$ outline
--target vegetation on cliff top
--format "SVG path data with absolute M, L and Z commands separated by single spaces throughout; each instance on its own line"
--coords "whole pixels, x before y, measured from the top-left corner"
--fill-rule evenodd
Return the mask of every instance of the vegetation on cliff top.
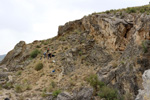
M 105 13 L 109 14 L 110 13 L 115 13 L 113 14 L 120 13 L 118 14 L 122 15 L 122 12 L 131 13 L 145 13 L 149 15 L 150 11 L 150 5 L 145 5 L 143 6 L 134 7 L 130 7 L 123 9 L 116 9 L 118 10 L 114 9 L 108 10 L 104 12 L 93 13 L 92 15 L 95 14 L 100 14 Z

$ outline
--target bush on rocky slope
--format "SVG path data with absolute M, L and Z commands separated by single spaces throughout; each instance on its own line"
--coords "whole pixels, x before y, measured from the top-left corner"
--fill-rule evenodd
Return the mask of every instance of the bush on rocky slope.
M 118 96 L 119 98 L 117 91 L 114 89 L 107 86 L 102 82 L 98 80 L 98 78 L 96 74 L 92 74 L 87 78 L 87 82 L 89 82 L 89 83 L 95 90 L 94 95 L 97 95 L 101 97 L 99 98 L 105 98 L 107 100 L 118 100 Z
M 61 91 L 62 90 L 56 90 L 54 91 L 53 91 L 52 95 L 55 97 L 57 97 L 59 93 L 60 95 Z
M 19 93 L 23 91 L 22 88 L 22 86 L 18 84 L 18 85 L 15 86 L 15 92 Z
M 98 78 L 96 74 L 91 74 L 90 77 L 87 78 L 87 82 L 96 90 L 94 91 L 97 91 L 104 86 L 104 83 L 98 80 Z
M 105 98 L 107 100 L 119 100 L 117 98 L 118 96 L 116 95 L 118 95 L 116 90 L 115 90 L 112 88 L 106 87 L 108 86 L 103 86 L 100 91 L 101 92 L 97 94 L 102 98 Z
M 37 49 L 35 49 L 35 50 L 31 52 L 30 56 L 32 57 L 30 58 L 34 58 L 38 56 L 37 55 L 41 52 Z
M 35 66 L 35 70 L 38 71 L 42 69 L 43 68 L 43 64 L 41 62 L 39 63 Z

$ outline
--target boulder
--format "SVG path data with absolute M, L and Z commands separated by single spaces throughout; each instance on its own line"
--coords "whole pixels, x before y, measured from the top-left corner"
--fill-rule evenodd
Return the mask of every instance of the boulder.
M 13 58 L 19 56 L 21 53 L 23 49 L 23 47 L 27 44 L 23 41 L 21 41 L 15 46 L 14 51 Z
M 76 100 L 91 100 L 93 97 L 93 88 L 82 88 L 78 91 L 74 91 L 73 98 Z
M 135 100 L 149 100 L 150 94 L 150 69 L 148 70 L 146 70 L 142 76 L 143 82 L 143 88 L 145 89 L 141 90 L 140 88 L 139 93 L 137 96 Z
M 57 100 L 72 100 L 72 96 L 67 92 L 63 92 L 61 93 L 57 96 Z
M 19 57 L 17 56 L 22 56 L 22 54 L 26 46 L 26 43 L 23 41 L 21 41 L 17 44 L 16 45 L 13 50 L 12 50 L 9 52 L 8 53 L 2 61 L 0 65 L 6 64 L 7 65 L 12 64 L 10 63 L 14 62 L 15 58 Z
M 8 75 L 8 73 L 4 72 L 0 72 L 0 84 L 4 84 L 5 83 L 9 80 Z

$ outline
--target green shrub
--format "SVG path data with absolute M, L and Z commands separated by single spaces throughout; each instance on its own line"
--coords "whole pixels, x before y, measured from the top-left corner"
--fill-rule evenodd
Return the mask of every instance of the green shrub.
M 126 12 L 129 13 L 136 13 L 136 9 L 134 8 L 127 8 Z
M 40 42 L 43 43 L 41 44 L 47 45 L 48 43 L 49 42 L 44 40 Z
M 79 52 L 80 57 L 83 53 L 82 51 L 79 51 Z
M 22 92 L 22 86 L 20 85 L 16 85 L 15 88 L 15 92 L 19 93 Z
M 39 62 L 41 63 L 39 63 L 35 66 L 35 70 L 38 71 L 42 69 L 43 67 L 43 63 Z
M 0 85 L 0 89 L 1 91 L 3 87 L 1 86 L 3 85 Z
M 99 94 L 98 94 L 101 98 L 105 98 L 107 100 L 118 100 L 117 95 L 118 95 L 116 90 L 113 89 L 106 86 L 103 86 L 101 89 Z
M 59 93 L 60 95 L 61 91 L 62 90 L 56 90 L 54 91 L 53 91 L 52 95 L 55 97 L 57 97 Z
M 121 61 L 121 64 L 125 64 L 125 61 Z
M 49 87 L 47 89 L 48 92 L 50 92 L 54 89 L 50 84 Z
M 56 84 L 53 80 L 50 85 L 53 87 L 51 88 L 55 88 L 56 86 Z
M 22 71 L 20 71 L 22 70 L 18 71 L 16 75 L 18 76 L 21 75 Z
M 41 96 L 45 98 L 45 97 L 49 96 L 46 94 L 47 89 L 45 87 L 42 91 L 42 92 Z
M 49 42 L 44 42 L 44 45 L 47 45 L 48 43 Z
M 75 29 L 74 32 L 78 34 L 82 33 L 81 32 L 80 30 Z
M 37 45 L 36 48 L 41 48 L 41 46 L 39 45 Z
M 10 89 L 13 88 L 13 83 L 11 82 L 9 82 L 5 84 L 2 86 L 6 89 Z
M 148 51 L 146 44 L 146 42 L 144 41 L 142 41 L 142 45 L 144 53 L 147 53 Z
M 96 91 L 97 91 L 105 85 L 103 82 L 99 81 L 97 75 L 95 74 L 90 75 L 87 79 L 87 83 L 88 81 L 89 83 L 95 90 Z
M 28 84 L 26 85 L 25 86 L 25 90 L 31 90 L 32 89 L 30 85 Z
M 87 80 L 89 83 L 94 89 L 94 95 L 98 95 L 97 94 L 102 98 L 105 98 L 107 100 L 120 100 L 117 98 L 122 98 L 118 96 L 120 95 L 117 94 L 117 91 L 112 88 L 107 87 L 103 82 L 99 81 L 97 75 L 95 74 L 91 74 L 90 77 L 87 78 Z
M 18 99 L 21 100 L 25 100 L 25 97 L 21 95 L 20 95 Z
M 30 56 L 32 57 L 30 58 L 34 58 L 38 56 L 37 55 L 41 52 L 39 50 L 35 49 L 35 50 L 31 52 Z
M 119 16 L 122 16 L 122 12 L 118 13 L 121 15 Z
M 47 89 L 48 92 L 50 92 L 56 88 L 54 87 L 57 87 L 55 82 L 53 81 L 52 81 Z
M 144 13 L 145 11 L 142 7 L 140 10 L 140 13 Z
M 108 10 L 105 12 L 108 14 L 111 12 Z
M 115 13 L 124 12 L 125 11 L 127 13 L 145 13 L 149 14 L 150 12 L 150 6 L 148 5 L 143 5 L 145 6 L 137 7 L 132 7 L 124 9 L 112 10 L 108 10 L 104 12 L 100 12 L 96 13 L 96 12 L 91 15 L 99 14 L 106 13 L 108 14 L 111 13 L 117 14 Z M 121 13 L 120 13 L 120 17 L 121 15 L 123 17 Z M 89 16 L 90 16 L 90 15 L 89 14 Z
M 42 92 L 41 96 L 45 98 L 45 97 L 49 96 L 45 93 L 47 92 Z

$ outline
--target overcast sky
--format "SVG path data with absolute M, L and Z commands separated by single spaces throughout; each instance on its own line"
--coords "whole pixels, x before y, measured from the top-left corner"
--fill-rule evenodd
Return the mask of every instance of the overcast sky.
M 30 43 L 34 41 L 35 40 L 40 40 L 47 39 L 53 37 L 57 35 L 58 27 L 60 25 L 64 25 L 66 22 L 71 21 L 82 18 L 84 15 L 88 15 L 94 12 L 99 12 L 112 9 L 124 8 L 129 7 L 145 5 L 149 3 L 149 0 L 0 0 L 0 55 L 5 54 L 12 49 L 13 49 L 16 44 L 17 43 L 22 40 L 26 42 L 26 43 Z

